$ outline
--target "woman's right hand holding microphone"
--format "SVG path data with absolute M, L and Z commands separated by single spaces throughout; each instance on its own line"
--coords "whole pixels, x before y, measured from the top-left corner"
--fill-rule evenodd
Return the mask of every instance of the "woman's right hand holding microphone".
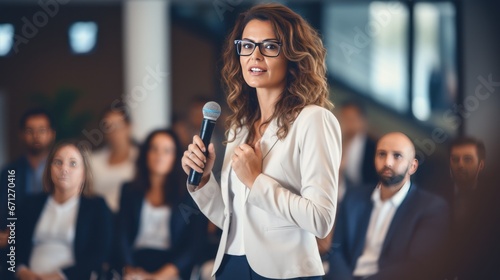
M 198 188 L 203 187 L 208 181 L 214 165 L 215 159 L 216 158 L 214 145 L 211 142 L 208 147 L 208 153 L 206 157 L 203 151 L 206 151 L 206 148 L 200 136 L 196 135 L 193 138 L 193 142 L 189 144 L 188 148 L 184 153 L 181 161 L 184 172 L 188 175 L 192 169 L 198 172 L 203 174 Z

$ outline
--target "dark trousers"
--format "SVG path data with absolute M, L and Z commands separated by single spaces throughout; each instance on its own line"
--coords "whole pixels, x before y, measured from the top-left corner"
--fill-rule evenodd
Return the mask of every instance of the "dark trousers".
M 250 267 L 248 262 L 246 256 L 235 256 L 226 254 L 216 274 L 216 280 L 232 280 L 236 279 L 241 280 L 272 280 L 271 278 L 267 278 L 259 275 L 253 271 Z M 320 276 L 313 276 L 311 277 L 304 277 L 294 278 L 291 280 L 320 280 L 323 278 Z

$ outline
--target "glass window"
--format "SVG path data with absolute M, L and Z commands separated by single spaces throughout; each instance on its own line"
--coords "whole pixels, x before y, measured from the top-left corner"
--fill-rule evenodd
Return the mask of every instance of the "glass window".
M 457 99 L 457 84 L 456 15 L 455 6 L 451 1 L 431 2 L 372 1 L 359 3 L 340 2 L 324 3 L 322 31 L 328 52 L 327 63 L 330 76 L 334 78 L 335 82 L 346 86 L 350 89 L 402 114 L 412 116 L 421 121 L 439 123 L 439 118 Z M 413 42 L 413 53 L 410 54 L 409 42 Z
M 4 24 L 0 24 L 0 56 L 5 56 L 9 54 L 12 49 L 12 48 L 14 41 L 14 27 L 12 24 L 6 23 L 2 23 Z
M 329 72 L 332 76 L 361 94 L 365 95 L 401 113 L 406 113 L 409 107 L 408 89 L 407 52 L 408 9 L 399 2 L 384 2 L 376 1 L 369 3 L 331 3 L 325 4 L 323 19 L 323 33 L 329 56 L 327 60 Z
M 444 2 L 442 3 L 416 3 L 414 9 L 415 13 L 414 22 L 415 30 L 413 76 L 413 92 L 412 113 L 418 119 L 424 121 L 431 119 L 432 115 L 437 116 L 442 115 L 443 111 L 450 107 L 456 98 L 457 94 L 456 46 L 455 13 L 454 6 L 450 3 Z

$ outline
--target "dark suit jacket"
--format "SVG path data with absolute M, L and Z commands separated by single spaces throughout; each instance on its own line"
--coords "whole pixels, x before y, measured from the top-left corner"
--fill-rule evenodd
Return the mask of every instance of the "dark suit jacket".
M 61 269 L 68 279 L 89 279 L 92 271 L 99 273 L 103 264 L 107 261 L 110 251 L 112 224 L 111 213 L 103 199 L 99 197 L 87 197 L 81 196 L 77 217 L 76 231 L 73 246 L 73 250 L 75 261 L 73 266 Z M 28 264 L 33 247 L 33 239 L 36 226 L 48 197 L 47 193 L 26 197 L 26 204 L 31 206 L 24 208 L 18 220 L 20 228 L 16 233 L 19 237 L 16 241 L 16 250 L 18 247 L 18 264 Z
M 447 279 L 471 280 L 482 279 L 500 279 L 500 242 L 498 238 L 500 235 L 500 204 L 498 203 L 499 191 L 497 180 L 489 181 L 480 181 L 474 191 L 462 192 L 458 194 L 467 200 L 459 203 L 466 203 L 461 207 L 465 207 L 464 211 L 460 213 L 453 213 L 451 231 L 445 258 L 448 262 L 446 269 Z M 457 197 L 454 193 L 450 192 L 449 198 L 452 211 L 457 211 Z M 454 186 L 448 186 L 450 190 L 454 190 Z
M 359 184 L 354 184 L 350 179 L 346 177 L 346 181 L 347 185 L 352 186 L 365 186 L 371 189 L 376 185 L 379 179 L 375 168 L 374 161 L 375 154 L 376 150 L 376 141 L 372 140 L 367 134 L 364 144 L 364 151 L 361 164 L 361 170 L 360 172 L 361 176 L 361 180 Z
M 172 263 L 177 267 L 180 272 L 182 279 L 189 279 L 188 277 L 194 264 L 198 261 L 198 256 L 201 252 L 202 240 L 202 234 L 206 231 L 207 225 L 206 220 L 198 208 L 189 195 L 185 195 L 183 201 L 173 206 L 172 205 L 169 232 L 170 230 L 171 246 L 170 251 L 173 258 Z M 134 266 L 135 262 L 133 257 L 134 243 L 138 235 L 142 208 L 144 202 L 145 192 L 137 189 L 130 183 L 123 184 L 120 202 L 120 207 L 119 220 L 120 226 L 119 233 L 120 237 L 119 244 L 122 265 L 129 265 Z
M 368 184 L 373 185 L 377 184 L 378 180 L 378 176 L 375 167 L 374 162 L 376 147 L 376 141 L 372 140 L 368 135 L 365 142 L 365 148 L 363 157 L 362 170 L 362 185 L 366 185 Z
M 449 212 L 447 204 L 440 198 L 417 188 L 413 183 L 406 197 L 397 210 L 389 227 L 383 246 L 379 261 L 379 272 L 368 279 L 381 279 L 385 280 L 400 279 L 431 279 L 435 277 L 432 265 L 429 260 L 445 241 L 449 228 Z M 363 253 L 367 231 L 373 206 L 371 199 L 372 190 L 361 188 L 347 193 L 340 208 L 334 233 L 333 248 L 331 263 L 332 279 L 347 280 L 351 279 L 358 259 Z

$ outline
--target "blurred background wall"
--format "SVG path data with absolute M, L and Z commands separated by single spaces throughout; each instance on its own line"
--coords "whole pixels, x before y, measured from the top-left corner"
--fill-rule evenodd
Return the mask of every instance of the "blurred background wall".
M 147 1 L 21 0 L 2 0 L 0 7 L 0 166 L 20 155 L 23 149 L 17 137 L 19 117 L 27 108 L 40 105 L 48 107 L 57 118 L 58 138 L 71 137 L 86 138 L 99 128 L 99 113 L 114 100 L 123 100 L 131 106 L 136 141 L 141 141 L 147 128 L 170 124 L 185 117 L 192 99 L 200 95 L 224 104 L 224 95 L 220 86 L 220 56 L 224 39 L 238 14 L 254 4 L 268 1 L 221 0 L 169 1 L 151 0 Z M 428 175 L 420 181 L 433 180 L 433 174 L 447 174 L 446 144 L 455 136 L 467 134 L 484 139 L 488 152 L 488 163 L 500 150 L 497 120 L 500 116 L 500 43 L 498 15 L 500 4 L 495 0 L 427 1 L 326 1 L 281 1 L 303 16 L 320 31 L 328 51 L 328 66 L 332 100 L 337 104 L 353 98 L 366 104 L 369 121 L 369 133 L 376 137 L 396 129 L 410 135 L 417 145 L 423 169 Z M 162 7 L 159 13 L 146 12 L 153 7 Z M 161 84 L 160 88 L 149 86 Z

